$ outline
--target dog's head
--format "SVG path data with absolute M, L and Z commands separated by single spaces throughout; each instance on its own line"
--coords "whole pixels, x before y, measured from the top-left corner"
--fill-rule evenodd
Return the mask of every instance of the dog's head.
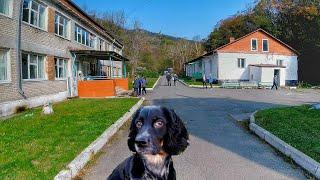
M 177 155 L 185 150 L 188 145 L 188 133 L 182 121 L 173 110 L 164 107 L 154 106 L 145 106 L 137 111 L 133 119 L 131 124 L 128 142 L 129 149 L 134 152 L 141 154 L 148 155 L 155 155 L 164 152 L 170 155 Z

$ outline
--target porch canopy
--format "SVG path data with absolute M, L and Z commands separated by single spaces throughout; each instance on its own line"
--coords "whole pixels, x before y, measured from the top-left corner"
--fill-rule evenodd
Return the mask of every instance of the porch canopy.
M 88 50 L 71 50 L 70 52 L 78 56 L 93 57 L 98 59 L 102 59 L 107 60 L 111 58 L 114 61 L 128 61 L 130 60 L 113 51 L 106 51 Z
M 126 78 L 126 62 L 130 60 L 121 55 L 113 51 L 108 51 L 86 50 L 69 50 L 72 54 L 73 58 L 73 65 L 78 66 L 79 61 L 83 61 L 85 62 L 94 59 L 96 63 L 95 64 L 96 68 L 94 73 L 90 72 L 90 77 L 96 79 L 104 79 L 107 77 L 112 78 L 117 77 Z M 114 69 L 116 65 L 116 64 L 119 66 L 119 63 L 118 64 L 116 63 L 118 62 L 122 62 L 121 65 L 121 75 L 117 74 L 115 74 L 115 70 Z M 89 66 L 90 69 L 93 63 L 92 62 Z M 73 69 L 79 69 L 77 68 L 79 67 L 75 68 Z

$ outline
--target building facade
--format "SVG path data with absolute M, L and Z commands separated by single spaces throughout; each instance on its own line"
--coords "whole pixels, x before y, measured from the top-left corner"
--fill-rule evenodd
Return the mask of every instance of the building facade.
M 208 78 L 211 74 L 212 77 L 221 81 L 243 81 L 272 82 L 275 75 L 278 77 L 281 86 L 296 84 L 298 79 L 298 58 L 297 60 L 298 52 L 262 29 L 259 29 L 238 39 L 231 38 L 229 43 L 216 49 L 215 50 L 193 60 L 187 63 L 186 64 L 186 75 L 192 77 L 201 78 L 205 74 Z
M 90 58 L 90 56 L 78 56 L 72 51 L 84 50 L 96 52 L 100 51 L 107 52 L 112 52 L 112 57 L 122 57 L 123 45 L 117 40 L 100 25 L 91 18 L 75 4 L 71 1 L 67 0 L 0 0 L 0 106 L 0 116 L 12 113 L 12 107 L 27 104 L 31 106 L 31 104 L 37 105 L 45 99 L 54 101 L 64 99 L 68 96 L 77 96 L 76 89 L 71 87 L 75 86 L 79 77 L 102 75 L 112 77 L 121 77 L 124 75 L 123 68 L 123 61 L 111 61 L 111 55 L 103 59 Z

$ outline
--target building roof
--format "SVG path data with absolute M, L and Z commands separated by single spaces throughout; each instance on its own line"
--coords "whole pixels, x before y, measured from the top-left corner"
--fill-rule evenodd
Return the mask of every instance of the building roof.
M 296 50 L 287 44 L 277 38 L 266 31 L 260 28 L 256 30 L 251 32 L 251 33 L 246 34 L 246 35 L 234 40 L 234 41 L 228 43 L 213 50 L 205 54 L 190 61 L 185 63 L 185 64 L 189 64 L 188 63 L 197 61 L 203 58 L 203 57 L 211 55 L 215 53 L 219 50 L 234 43 L 239 41 L 250 35 L 259 31 L 260 31 L 266 34 L 271 37 L 277 41 L 281 44 L 285 46 L 289 49 L 293 51 L 295 54 L 299 55 L 300 53 Z
M 101 25 L 96 21 L 89 15 L 83 10 L 75 3 L 71 0 L 67 0 L 63 1 L 66 2 L 70 5 L 80 13 L 84 16 L 91 22 L 98 27 L 103 30 L 103 32 L 107 34 L 120 45 L 123 46 L 122 42 L 121 42 L 118 40 L 109 32 Z M 58 1 L 61 2 L 60 0 Z
M 273 64 L 250 64 L 249 66 L 261 67 L 270 68 L 286 68 L 286 66 L 281 66 Z
M 78 56 L 85 56 L 92 57 L 96 58 L 100 60 L 109 60 L 110 56 L 111 57 L 113 61 L 128 61 L 130 60 L 113 51 L 106 51 L 88 50 L 70 50 L 71 53 L 75 53 Z

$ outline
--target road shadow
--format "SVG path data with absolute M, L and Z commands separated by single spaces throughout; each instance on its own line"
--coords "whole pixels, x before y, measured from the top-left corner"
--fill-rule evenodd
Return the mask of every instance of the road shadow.
M 190 134 L 191 135 L 202 139 L 210 143 L 215 146 L 218 146 L 228 151 L 236 154 L 244 158 L 278 172 L 289 177 L 293 177 L 292 171 L 290 166 L 283 166 L 283 163 L 279 163 L 279 161 L 283 161 L 270 146 L 264 143 L 251 133 L 238 125 L 230 116 L 230 114 L 237 114 L 248 113 L 267 108 L 284 106 L 284 105 L 268 103 L 249 101 L 240 100 L 228 98 L 202 98 L 180 97 L 181 98 L 153 99 L 152 104 L 165 106 L 174 109 L 177 113 L 184 121 Z

